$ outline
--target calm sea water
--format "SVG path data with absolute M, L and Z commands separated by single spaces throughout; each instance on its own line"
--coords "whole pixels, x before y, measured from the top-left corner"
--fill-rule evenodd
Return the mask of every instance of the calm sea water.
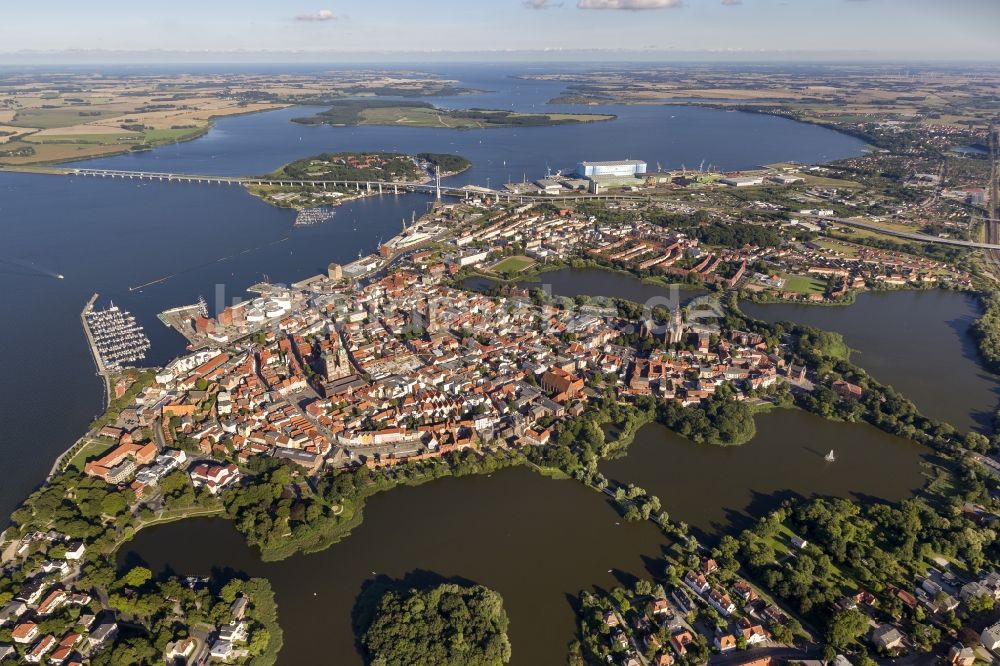
M 6 478 L 0 486 L 0 516 L 4 517 L 46 474 L 54 457 L 78 437 L 101 407 L 100 389 L 79 323 L 79 311 L 94 291 L 135 312 L 153 340 L 151 363 L 161 363 L 182 351 L 182 340 L 159 324 L 155 312 L 204 297 L 213 303 L 219 284 L 228 300 L 265 275 L 274 281 L 292 281 L 320 271 L 329 261 L 346 261 L 396 233 L 403 218 L 426 210 L 427 198 L 416 194 L 347 204 L 324 226 L 292 230 L 292 213 L 265 205 L 232 186 L 124 182 L 0 173 L 0 308 L 5 313 L 0 333 L 0 365 L 6 372 L 0 410 L 0 451 Z M 693 108 L 651 107 L 582 108 L 619 114 L 617 121 L 589 125 L 472 131 L 385 127 L 306 127 L 288 120 L 315 110 L 298 108 L 220 120 L 204 138 L 151 151 L 91 161 L 106 167 L 211 174 L 253 174 L 267 172 L 286 162 L 325 150 L 379 150 L 456 152 L 471 158 L 477 166 L 454 181 L 494 185 L 572 166 L 581 159 L 640 158 L 668 166 L 710 164 L 733 170 L 781 160 L 815 162 L 858 154 L 864 147 L 860 141 L 822 128 L 764 116 Z M 498 107 L 540 111 L 561 85 L 512 79 L 509 71 L 486 66 L 451 73 L 465 85 L 490 92 L 433 101 L 442 105 Z M 128 289 L 165 276 L 174 277 L 137 293 Z

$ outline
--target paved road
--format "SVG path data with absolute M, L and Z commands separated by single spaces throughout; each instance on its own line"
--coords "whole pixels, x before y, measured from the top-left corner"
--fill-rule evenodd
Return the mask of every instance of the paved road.
M 964 247 L 977 249 L 1000 250 L 1000 245 L 933 236 L 920 233 L 900 231 L 883 227 L 878 225 L 847 218 L 839 218 L 809 215 L 802 215 L 815 220 L 832 222 L 874 231 L 884 234 L 923 242 Z
M 1000 199 L 1000 160 L 1000 129 L 990 126 L 990 143 L 991 165 L 990 183 L 988 189 L 989 202 L 987 208 L 987 217 L 985 221 L 986 243 L 997 243 L 1000 239 Z M 1000 251 L 989 251 L 985 254 L 991 266 L 994 277 L 1000 277 Z
M 773 648 L 765 648 L 753 649 L 749 651 L 735 650 L 725 654 L 713 654 L 709 660 L 709 666 L 731 666 L 742 663 L 750 659 L 760 659 L 768 656 L 773 657 L 777 660 L 802 660 L 821 659 L 822 653 L 818 648 L 800 649 L 784 647 L 777 647 Z

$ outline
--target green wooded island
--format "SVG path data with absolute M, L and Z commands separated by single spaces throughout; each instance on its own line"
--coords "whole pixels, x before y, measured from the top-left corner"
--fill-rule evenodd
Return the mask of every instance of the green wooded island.
M 412 589 L 406 592 L 387 591 L 381 598 L 362 639 L 371 666 L 405 666 L 411 664 L 434 664 L 438 666 L 499 666 L 511 660 L 511 646 L 507 636 L 508 619 L 501 596 L 496 592 L 480 585 L 469 586 L 452 583 L 445 583 L 422 590 Z
M 328 110 L 309 116 L 293 118 L 293 122 L 310 125 L 328 124 L 338 126 L 365 125 L 385 125 L 459 129 L 472 129 L 545 126 L 614 120 L 617 116 L 610 114 L 522 113 L 501 110 L 479 109 L 458 110 L 438 108 L 427 102 L 401 102 L 386 100 L 363 99 L 335 101 Z

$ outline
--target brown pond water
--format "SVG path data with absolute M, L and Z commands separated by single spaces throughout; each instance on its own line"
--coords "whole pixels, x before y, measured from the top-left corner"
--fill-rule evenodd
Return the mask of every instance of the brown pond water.
M 723 447 L 694 443 L 655 423 L 641 428 L 626 457 L 601 463 L 600 469 L 609 479 L 623 483 L 632 482 L 658 496 L 671 518 L 688 523 L 699 536 L 716 537 L 745 527 L 786 498 L 825 495 L 859 499 L 871 497 L 894 501 L 908 497 L 925 482 L 919 462 L 933 453 L 929 449 L 864 424 L 832 422 L 799 410 L 777 410 L 756 416 L 757 435 L 744 446 Z M 823 458 L 833 448 L 837 461 L 828 464 Z
M 602 495 L 575 482 L 551 480 L 524 469 L 511 469 L 486 477 L 439 480 L 419 487 L 404 487 L 373 497 L 366 506 L 364 523 L 344 541 L 321 553 L 297 556 L 278 563 L 262 563 L 226 519 L 199 519 L 169 524 L 144 530 L 118 554 L 122 567 L 144 562 L 156 572 L 168 570 L 185 575 L 206 575 L 231 569 L 269 578 L 276 592 L 284 638 L 279 664 L 361 664 L 352 628 L 352 609 L 365 584 L 381 576 L 418 580 L 437 576 L 462 578 L 489 586 L 502 594 L 510 620 L 509 636 L 513 647 L 513 664 L 564 664 L 567 644 L 575 635 L 575 616 L 568 597 L 594 585 L 608 587 L 662 570 L 659 560 L 667 543 L 652 523 L 627 524 Z
M 745 302 L 741 307 L 747 314 L 769 322 L 787 320 L 841 333 L 850 347 L 856 351 L 851 358 L 880 381 L 891 385 L 911 400 L 928 416 L 945 421 L 964 431 L 972 429 L 988 432 L 1000 398 L 1000 380 L 981 366 L 974 339 L 969 334 L 969 328 L 981 314 L 977 300 L 972 295 L 951 291 L 935 290 L 931 291 L 900 291 L 860 294 L 853 305 L 841 307 L 824 307 L 788 304 L 757 305 Z
M 637 576 L 660 575 L 660 557 L 668 544 L 652 523 L 626 524 L 603 496 L 572 481 L 555 481 L 519 468 L 483 477 L 439 480 L 419 487 L 403 487 L 373 497 L 366 506 L 364 523 L 342 542 L 321 553 L 297 556 L 278 563 L 262 563 L 227 521 L 218 519 L 184 521 L 145 530 L 118 555 L 122 567 L 144 562 L 154 570 L 189 575 L 222 574 L 229 568 L 270 579 L 276 591 L 286 641 L 279 663 L 360 663 L 351 624 L 352 609 L 365 584 L 381 576 L 418 581 L 439 577 L 465 579 L 495 588 L 503 597 L 511 620 L 512 664 L 560 664 L 565 660 L 565 648 L 576 630 L 569 596 L 592 586 L 609 587 Z M 722 527 L 739 528 L 747 523 L 746 511 L 765 512 L 783 496 L 820 494 L 901 499 L 922 483 L 918 462 L 926 450 L 865 425 L 832 423 L 801 412 L 783 411 L 758 417 L 759 435 L 746 446 L 727 449 L 696 445 L 655 424 L 641 429 L 628 457 L 601 466 L 610 478 L 637 483 L 660 496 L 669 514 L 711 537 Z M 836 448 L 838 461 L 830 465 L 822 459 L 828 448 Z

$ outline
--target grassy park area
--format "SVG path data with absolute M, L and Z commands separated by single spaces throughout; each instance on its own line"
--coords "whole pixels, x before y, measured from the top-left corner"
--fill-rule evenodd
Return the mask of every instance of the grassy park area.
M 826 288 L 826 281 L 807 276 L 791 275 L 783 275 L 786 281 L 785 286 L 785 290 L 805 294 L 823 294 Z
M 526 269 L 533 265 L 535 261 L 529 257 L 518 255 L 506 258 L 494 265 L 491 269 L 492 272 L 504 275 L 511 275 L 523 272 Z

